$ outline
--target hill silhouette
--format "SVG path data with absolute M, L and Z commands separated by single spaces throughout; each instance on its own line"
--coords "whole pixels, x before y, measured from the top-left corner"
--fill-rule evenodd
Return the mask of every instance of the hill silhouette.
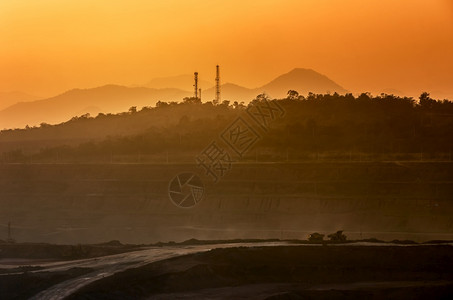
M 139 87 L 132 88 L 114 85 L 108 85 L 90 89 L 76 89 L 68 91 L 62 94 L 51 98 L 29 102 L 21 102 L 0 111 L 0 128 L 22 128 L 27 125 L 31 126 L 38 125 L 43 122 L 54 124 L 63 122 L 68 120 L 75 116 L 88 113 L 95 115 L 100 112 L 107 113 L 114 113 L 126 111 L 132 106 L 138 106 L 138 107 L 155 105 L 158 100 L 167 101 L 175 99 L 179 99 L 191 95 L 191 93 L 177 89 L 155 89 Z
M 446 100 L 440 101 L 430 98 L 428 93 L 423 93 L 418 102 L 411 98 L 388 95 L 372 96 L 366 92 L 355 98 L 351 93 L 345 95 L 333 94 L 312 94 L 308 96 L 290 97 L 277 100 L 286 113 L 283 118 L 276 120 L 274 127 L 270 128 L 259 143 L 260 150 L 272 159 L 317 159 L 322 156 L 338 159 L 351 160 L 353 155 L 359 155 L 359 160 L 372 159 L 425 160 L 430 158 L 451 160 L 453 127 L 453 102 Z M 159 155 L 160 160 L 168 153 L 177 158 L 189 156 L 211 142 L 240 114 L 245 115 L 247 106 L 251 111 L 264 100 L 259 97 L 246 106 L 235 103 L 230 105 L 226 102 L 219 104 L 194 102 L 189 98 L 182 102 L 158 102 L 157 106 L 115 114 L 101 114 L 96 117 L 83 116 L 58 125 L 44 125 L 34 128 L 0 131 L 0 162 L 54 161 L 57 156 L 60 161 L 110 161 L 112 155 L 119 155 L 123 161 L 135 161 L 139 155 L 142 162 L 146 155 Z
M 340 94 L 344 94 L 348 91 L 327 77 L 311 69 L 296 68 L 285 74 L 279 76 L 270 82 L 258 88 L 247 88 L 236 84 L 230 83 L 223 84 L 221 87 L 222 99 L 233 101 L 243 101 L 247 102 L 255 97 L 255 96 L 264 92 L 274 98 L 282 98 L 286 97 L 288 90 L 296 90 L 302 95 L 306 95 L 310 92 L 317 94 L 332 93 L 336 92 Z M 203 99 L 209 100 L 214 98 L 215 92 L 215 88 L 213 87 L 203 92 Z
M 0 92 L 0 110 L 4 109 L 10 106 L 19 102 L 26 101 L 32 101 L 37 100 L 40 98 L 39 97 L 27 94 L 28 93 L 18 92 L 20 91 L 15 91 L 13 92 Z
M 247 102 L 254 98 L 259 93 L 258 89 L 250 89 L 236 84 L 230 83 L 226 83 L 221 85 L 221 98 L 225 100 L 236 101 L 247 101 Z M 215 87 L 213 87 L 205 91 L 204 91 L 202 95 L 203 99 L 210 100 L 215 98 Z
M 311 69 L 296 68 L 289 72 L 278 77 L 267 84 L 259 88 L 259 90 L 263 91 L 275 98 L 281 98 L 285 97 L 288 90 L 295 90 L 302 94 L 306 95 L 310 92 L 317 94 L 333 93 L 336 92 L 340 94 L 343 94 L 347 92 L 345 89 L 327 77 Z
M 83 115 L 88 113 L 94 116 L 100 113 L 116 113 L 126 111 L 133 106 L 140 108 L 144 106 L 153 106 L 158 101 L 178 101 L 185 97 L 189 97 L 193 95 L 192 89 L 193 79 L 191 75 L 182 75 L 173 77 L 157 78 L 148 83 L 146 87 L 130 87 L 111 85 L 88 89 L 75 89 L 51 98 L 29 102 L 20 102 L 0 111 L 0 128 L 23 128 L 27 125 L 36 126 L 42 123 L 57 124 L 68 120 L 75 116 Z M 289 90 L 297 90 L 301 95 L 309 92 L 318 93 L 345 93 L 346 90 L 327 77 L 310 69 L 297 68 L 280 76 L 268 83 L 258 88 L 248 88 L 232 83 L 223 83 L 221 95 L 222 99 L 247 103 L 257 95 L 264 92 L 275 98 L 284 98 Z M 215 99 L 215 88 L 207 81 L 200 80 L 200 86 L 202 90 L 202 101 L 206 102 Z

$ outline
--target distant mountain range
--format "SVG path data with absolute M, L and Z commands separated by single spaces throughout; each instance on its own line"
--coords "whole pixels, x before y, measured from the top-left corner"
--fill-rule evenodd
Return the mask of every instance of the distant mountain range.
M 137 106 L 139 109 L 144 106 L 154 106 L 157 101 L 179 101 L 183 98 L 193 96 L 193 75 L 183 75 L 173 77 L 157 78 L 148 83 L 143 87 L 129 87 L 114 85 L 110 85 L 89 89 L 74 89 L 57 96 L 46 99 L 27 102 L 20 102 L 0 111 L 0 128 L 22 128 L 27 125 L 32 126 L 38 125 L 43 122 L 53 124 L 64 122 L 75 116 L 79 116 L 86 113 L 90 113 L 94 116 L 101 112 L 106 113 L 116 113 L 126 111 L 132 106 Z M 247 102 L 264 92 L 274 98 L 285 98 L 288 90 L 296 90 L 301 94 L 334 92 L 343 93 L 347 91 L 327 77 L 310 69 L 302 69 L 298 68 L 280 76 L 259 88 L 251 89 L 227 82 L 221 86 L 221 98 L 232 101 L 242 101 Z M 202 101 L 208 101 L 214 99 L 215 91 L 213 84 L 207 81 L 199 81 L 202 92 Z
M 176 89 L 155 89 L 139 87 L 132 88 L 123 86 L 113 85 L 107 85 L 101 87 L 89 89 L 76 89 L 68 91 L 62 94 L 51 98 L 29 102 L 21 102 L 0 111 L 0 128 L 22 128 L 27 125 L 31 126 L 38 125 L 43 122 L 51 124 L 57 124 L 68 120 L 75 116 L 79 116 L 83 114 L 89 113 L 95 116 L 100 112 L 107 113 L 115 113 L 127 111 L 132 106 L 136 106 L 140 108 L 144 106 L 154 106 L 157 101 L 169 101 L 178 100 L 191 95 L 193 93 Z
M 259 94 L 264 92 L 272 98 L 286 98 L 288 90 L 297 90 L 301 95 L 305 95 L 310 92 L 323 94 L 336 92 L 342 94 L 348 91 L 327 77 L 313 70 L 309 69 L 296 68 L 291 71 L 276 78 L 270 82 L 258 88 L 250 89 L 234 84 L 228 83 L 221 86 L 221 98 L 233 101 L 248 101 L 255 98 Z M 206 99 L 214 99 L 215 87 L 205 90 L 202 96 Z
M 39 97 L 27 94 L 22 92 L 16 91 L 12 92 L 0 92 L 0 110 L 1 110 L 21 101 L 32 101 L 37 100 L 40 98 Z

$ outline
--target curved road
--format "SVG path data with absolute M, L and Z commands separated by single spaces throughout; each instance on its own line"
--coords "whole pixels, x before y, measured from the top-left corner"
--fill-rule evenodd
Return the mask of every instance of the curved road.
M 128 269 L 135 268 L 154 262 L 178 256 L 194 253 L 208 251 L 215 248 L 227 248 L 244 246 L 247 247 L 270 246 L 288 245 L 288 243 L 278 242 L 273 243 L 247 243 L 225 244 L 186 246 L 164 247 L 155 247 L 137 251 L 108 256 L 103 257 L 66 262 L 48 263 L 38 265 L 44 268 L 34 272 L 53 271 L 62 271 L 77 267 L 83 267 L 95 269 L 93 272 L 67 280 L 42 291 L 30 299 L 62 299 L 70 295 L 82 287 L 103 278 Z

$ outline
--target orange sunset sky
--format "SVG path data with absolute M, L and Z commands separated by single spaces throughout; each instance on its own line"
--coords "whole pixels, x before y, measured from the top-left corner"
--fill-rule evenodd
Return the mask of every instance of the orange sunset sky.
M 195 0 L 1 0 L 0 8 L 0 92 L 20 91 L 41 97 L 49 97 L 73 88 L 89 88 L 106 84 L 139 85 L 158 77 L 186 74 L 198 71 L 201 78 L 211 81 L 215 78 L 215 64 L 221 64 L 222 82 L 230 82 L 251 88 L 259 86 L 296 67 L 311 68 L 327 76 L 352 92 L 379 92 L 391 89 L 402 91 L 404 95 L 417 96 L 423 91 L 429 91 L 435 97 L 453 99 L 453 0 L 230 0 L 226 1 Z

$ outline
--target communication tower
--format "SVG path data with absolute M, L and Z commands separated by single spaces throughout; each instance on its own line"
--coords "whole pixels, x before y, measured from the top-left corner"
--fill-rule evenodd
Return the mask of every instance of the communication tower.
M 220 96 L 220 78 L 219 65 L 217 65 L 216 68 L 216 79 L 215 77 L 216 85 L 216 93 L 215 102 L 218 104 L 220 104 L 221 97 Z
M 194 96 L 197 100 L 198 96 L 198 72 L 194 72 Z

